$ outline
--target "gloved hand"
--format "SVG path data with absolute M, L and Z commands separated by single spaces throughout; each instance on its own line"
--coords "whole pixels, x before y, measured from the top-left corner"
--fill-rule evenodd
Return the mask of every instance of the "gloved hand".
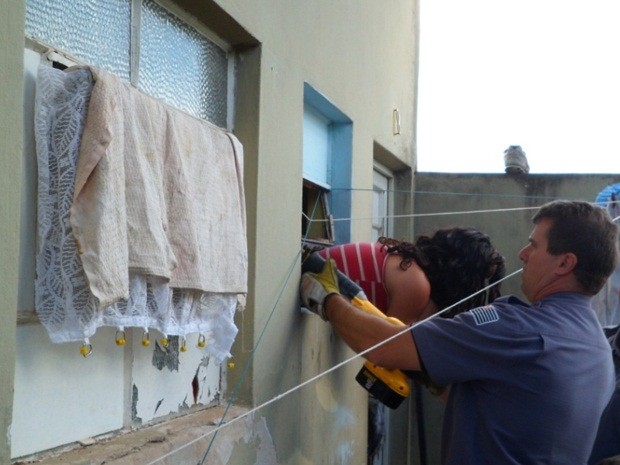
M 301 275 L 300 288 L 300 293 L 303 306 L 321 317 L 324 321 L 328 320 L 325 313 L 324 302 L 327 296 L 334 294 L 340 294 L 338 283 L 337 268 L 334 259 L 327 259 L 321 272 L 317 273 L 307 272 Z

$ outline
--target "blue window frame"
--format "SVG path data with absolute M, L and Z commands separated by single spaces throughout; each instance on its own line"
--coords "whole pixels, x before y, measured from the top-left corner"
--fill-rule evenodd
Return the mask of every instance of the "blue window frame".
M 302 233 L 305 242 L 322 244 L 345 243 L 350 241 L 352 133 L 352 121 L 326 98 L 307 83 L 304 86 L 303 145 L 303 175 L 304 179 L 303 200 Z

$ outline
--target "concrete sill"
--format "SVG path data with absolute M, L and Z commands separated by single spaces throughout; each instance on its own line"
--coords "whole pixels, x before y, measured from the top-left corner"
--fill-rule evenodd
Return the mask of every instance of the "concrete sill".
M 156 465 L 196 465 L 201 460 L 213 436 L 213 434 L 199 440 L 196 439 L 215 429 L 219 423 L 226 408 L 225 406 L 218 406 L 175 418 L 171 420 L 137 430 L 120 433 L 104 439 L 85 439 L 68 451 L 38 455 L 13 462 L 14 465 L 38 464 L 38 465 L 145 465 L 157 460 Z M 245 413 L 249 409 L 239 406 L 231 406 L 226 415 L 225 423 Z M 226 434 L 226 426 L 220 430 L 214 444 Z M 176 452 L 165 458 L 160 459 L 171 451 Z M 195 440 L 197 441 L 186 447 L 182 447 Z M 209 459 L 208 464 L 216 463 Z

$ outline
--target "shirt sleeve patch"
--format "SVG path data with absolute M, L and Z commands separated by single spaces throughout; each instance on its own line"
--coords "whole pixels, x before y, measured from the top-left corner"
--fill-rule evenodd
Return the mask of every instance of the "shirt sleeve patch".
M 496 310 L 493 306 L 485 306 L 470 310 L 470 313 L 473 315 L 475 323 L 478 326 L 494 322 L 500 319 L 499 315 Z

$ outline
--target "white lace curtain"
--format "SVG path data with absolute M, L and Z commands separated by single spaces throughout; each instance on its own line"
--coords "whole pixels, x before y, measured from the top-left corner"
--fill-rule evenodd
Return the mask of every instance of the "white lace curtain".
M 93 82 L 90 69 L 80 68 L 62 71 L 45 64 L 39 67 L 35 105 L 35 131 L 38 166 L 38 238 L 36 264 L 35 303 L 37 314 L 53 342 L 84 341 L 85 346 L 89 345 L 89 338 L 102 326 L 117 327 L 121 332 L 127 327 L 138 327 L 145 331 L 156 330 L 163 336 L 178 336 L 184 338 L 191 333 L 199 333 L 199 343 L 218 364 L 230 355 L 229 351 L 237 333 L 234 317 L 238 302 L 245 296 L 233 293 L 206 292 L 170 287 L 165 279 L 155 276 L 128 273 L 129 299 L 116 302 L 103 310 L 97 310 L 97 300 L 90 291 L 88 280 L 83 268 L 69 219 L 74 193 L 74 183 L 81 138 L 84 128 Z

